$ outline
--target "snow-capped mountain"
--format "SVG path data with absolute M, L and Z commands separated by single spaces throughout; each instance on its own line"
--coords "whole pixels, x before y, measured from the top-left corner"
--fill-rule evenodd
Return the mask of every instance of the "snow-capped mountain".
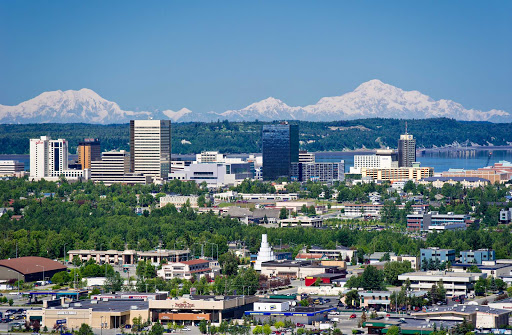
M 280 100 L 270 97 L 269 98 L 259 101 L 239 110 L 229 110 L 218 115 L 223 118 L 234 121 L 238 121 L 253 120 L 257 119 L 261 121 L 286 120 L 298 119 L 297 117 L 302 111 L 302 107 L 291 107 Z
M 227 119 L 251 121 L 256 119 L 261 120 L 289 120 L 328 121 L 379 117 L 386 118 L 419 119 L 441 117 L 453 118 L 458 120 L 475 121 L 512 122 L 512 115 L 502 110 L 491 110 L 487 112 L 465 108 L 460 104 L 450 100 L 435 100 L 417 91 L 405 91 L 401 89 L 377 80 L 371 80 L 362 84 L 353 91 L 339 96 L 321 98 L 316 104 L 303 107 L 290 107 L 278 99 L 270 98 L 252 104 L 240 110 L 231 110 L 217 115 Z
M 121 109 L 117 103 L 106 100 L 93 91 L 85 88 L 77 91 L 72 90 L 62 91 L 61 90 L 55 91 L 45 92 L 34 98 L 21 103 L 15 106 L 8 106 L 0 105 L 0 123 L 98 123 L 102 124 L 126 122 L 134 118 L 146 118 L 152 114 L 148 112 L 141 112 L 125 111 Z
M 322 98 L 314 105 L 292 107 L 280 100 L 272 97 L 251 104 L 245 108 L 217 113 L 212 111 L 205 113 L 194 112 L 186 108 L 176 111 L 170 110 L 143 112 L 124 111 L 116 103 L 104 99 L 90 89 L 46 92 L 16 106 L 0 106 L 0 123 L 75 123 L 79 122 L 90 123 L 124 123 L 131 119 L 145 119 L 151 117 L 158 119 L 170 119 L 176 122 L 204 121 L 204 122 L 220 120 L 241 121 L 303 120 L 308 121 L 329 121 L 379 117 L 386 118 L 419 119 L 441 117 L 453 118 L 458 120 L 473 121 L 512 122 L 512 114 L 502 110 L 483 111 L 465 108 L 460 104 L 450 100 L 435 100 L 417 91 L 406 91 L 378 80 L 370 80 L 357 87 L 354 91 L 338 96 Z

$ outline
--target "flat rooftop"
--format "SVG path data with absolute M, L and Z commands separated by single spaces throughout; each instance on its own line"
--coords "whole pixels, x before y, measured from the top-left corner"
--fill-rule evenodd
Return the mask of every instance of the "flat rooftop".
M 68 304 L 61 306 L 50 307 L 50 309 L 91 309 L 94 311 L 103 311 L 120 312 L 135 309 L 144 310 L 149 309 L 149 302 L 141 299 L 112 299 L 107 301 L 97 300 L 86 300 L 74 301 Z

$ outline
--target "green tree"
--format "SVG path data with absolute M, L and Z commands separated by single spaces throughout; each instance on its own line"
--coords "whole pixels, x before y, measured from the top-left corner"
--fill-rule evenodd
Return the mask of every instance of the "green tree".
M 281 208 L 279 216 L 280 219 L 286 219 L 288 217 L 288 213 L 286 208 L 284 207 L 282 208 Z
M 219 261 L 221 268 L 223 274 L 228 275 L 236 275 L 238 271 L 239 259 L 233 252 L 228 252 L 224 254 L 223 254 L 219 257 Z
M 72 279 L 70 275 L 67 271 L 60 271 L 62 272 L 55 273 L 52 277 L 51 279 L 52 283 L 59 285 L 64 285 L 70 282 Z
M 390 327 L 389 327 L 386 334 L 391 335 L 400 335 L 401 333 L 401 331 L 399 327 L 397 326 L 392 326 Z
M 361 287 L 366 290 L 381 290 L 383 287 L 383 278 L 384 280 L 383 272 L 379 270 L 374 266 L 368 265 L 363 272 L 361 276 Z
M 79 335 L 94 335 L 94 333 L 92 329 L 88 324 L 84 323 L 82 323 L 79 329 L 76 334 Z
M 479 266 L 473 265 L 471 265 L 467 270 L 468 273 L 482 273 L 482 271 L 477 267 Z
M 123 284 L 123 280 L 121 277 L 120 273 L 116 271 L 116 272 L 112 274 L 108 273 L 106 278 L 104 287 L 106 291 L 111 292 L 121 291 Z
M 199 330 L 202 334 L 206 334 L 207 332 L 207 324 L 206 320 L 201 320 L 199 323 L 198 328 L 199 326 Z
M 164 331 L 164 327 L 162 326 L 160 322 L 158 322 L 154 324 L 148 334 L 149 335 L 163 335 Z
M 265 324 L 263 327 L 263 334 L 266 335 L 270 335 L 272 331 L 270 326 L 269 324 Z
M 253 328 L 253 333 L 254 335 L 258 335 L 263 334 L 263 329 L 261 325 L 256 325 L 254 329 Z

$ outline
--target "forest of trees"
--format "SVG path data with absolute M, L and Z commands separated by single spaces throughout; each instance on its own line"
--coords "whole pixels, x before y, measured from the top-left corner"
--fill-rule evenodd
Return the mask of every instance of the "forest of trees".
M 346 149 L 396 147 L 399 136 L 405 130 L 405 120 L 375 118 L 371 119 L 329 122 L 315 122 L 293 121 L 300 126 L 301 149 L 312 151 L 339 151 Z M 223 121 L 208 123 L 173 123 L 172 136 L 172 151 L 176 154 L 185 154 L 198 153 L 205 150 L 216 150 L 223 153 L 252 153 L 261 151 L 261 127 L 269 122 L 233 122 Z M 75 153 L 78 142 L 84 138 L 99 138 L 102 143 L 102 150 L 129 149 L 129 124 L 103 125 L 81 124 L 42 124 L 8 125 L 0 125 L 0 154 L 27 154 L 29 150 L 29 139 L 45 135 L 55 138 L 64 138 L 68 140 L 71 153 Z M 443 118 L 438 119 L 408 120 L 408 131 L 416 137 L 418 147 L 430 148 L 434 146 L 442 146 L 456 142 L 461 143 L 468 141 L 480 145 L 506 145 L 512 141 L 511 123 L 465 122 Z
M 178 209 L 171 205 L 137 215 L 133 209 L 138 206 L 152 206 L 164 192 L 189 193 L 199 194 L 205 191 L 191 182 L 176 181 L 163 185 L 131 186 L 116 185 L 107 187 L 90 182 L 69 184 L 63 181 L 58 188 L 56 183 L 44 182 L 28 182 L 23 179 L 0 181 L 0 206 L 9 207 L 9 199 L 27 198 L 12 202 L 13 210 L 0 217 L 0 229 L 2 233 L 0 240 L 0 258 L 15 257 L 16 244 L 19 256 L 43 256 L 52 258 L 63 257 L 65 243 L 67 249 L 127 249 L 149 250 L 159 246 L 166 248 L 189 247 L 197 256 L 202 245 L 218 244 L 219 257 L 228 251 L 227 241 L 245 241 L 251 252 L 256 252 L 260 245 L 261 235 L 267 233 L 272 244 L 287 243 L 295 254 L 304 246 L 317 245 L 332 249 L 337 245 L 344 245 L 358 250 L 358 256 L 379 251 L 418 255 L 420 248 L 432 246 L 460 250 L 491 248 L 495 250 L 497 258 L 510 258 L 512 254 L 512 240 L 510 227 L 497 227 L 490 225 L 473 226 L 464 231 L 450 231 L 439 234 L 429 234 L 425 240 L 411 238 L 400 229 L 386 230 L 381 232 L 352 229 L 345 225 L 335 229 L 291 228 L 267 228 L 256 225 L 241 225 L 237 220 L 217 215 L 214 210 L 201 214 L 186 206 Z M 204 247 L 205 256 L 213 256 L 212 251 L 216 253 L 216 248 Z M 24 214 L 20 220 L 11 220 L 12 214 Z M 55 193 L 44 198 L 43 193 Z

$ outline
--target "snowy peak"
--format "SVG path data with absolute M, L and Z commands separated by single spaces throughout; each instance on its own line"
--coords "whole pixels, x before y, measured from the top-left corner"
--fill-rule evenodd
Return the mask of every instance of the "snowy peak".
M 92 90 L 84 88 L 77 91 L 72 90 L 62 91 L 60 90 L 43 93 L 34 98 L 21 103 L 15 106 L 6 106 L 0 105 L 0 122 L 5 123 L 46 123 L 50 122 L 59 123 L 75 123 L 79 122 L 90 123 L 105 123 L 126 122 L 130 119 L 136 117 L 146 117 L 150 114 L 147 112 L 140 112 L 124 111 L 114 102 L 109 101 L 103 98 Z
M 291 107 L 281 100 L 271 97 L 259 101 L 237 110 L 229 110 L 219 113 L 214 112 L 200 113 L 184 108 L 177 111 L 172 110 L 135 112 L 122 110 L 117 103 L 105 99 L 90 89 L 45 92 L 16 106 L 0 106 L 0 123 L 45 123 L 49 122 L 62 123 L 124 123 L 136 118 L 170 119 L 176 122 L 205 122 L 226 119 L 232 121 L 263 121 L 284 120 L 331 121 L 378 117 L 385 118 L 418 119 L 444 117 L 467 121 L 512 122 L 512 115 L 506 111 L 494 109 L 487 111 L 466 109 L 459 103 L 446 99 L 436 100 L 418 91 L 406 91 L 376 79 L 361 84 L 353 91 L 337 96 L 323 97 L 314 105 Z
M 257 119 L 262 121 L 266 121 L 284 119 L 295 119 L 295 113 L 302 109 L 299 107 L 290 107 L 282 101 L 272 97 L 268 98 L 254 103 L 240 110 L 230 110 L 216 115 L 218 115 L 224 118 L 235 121 L 252 121 Z

